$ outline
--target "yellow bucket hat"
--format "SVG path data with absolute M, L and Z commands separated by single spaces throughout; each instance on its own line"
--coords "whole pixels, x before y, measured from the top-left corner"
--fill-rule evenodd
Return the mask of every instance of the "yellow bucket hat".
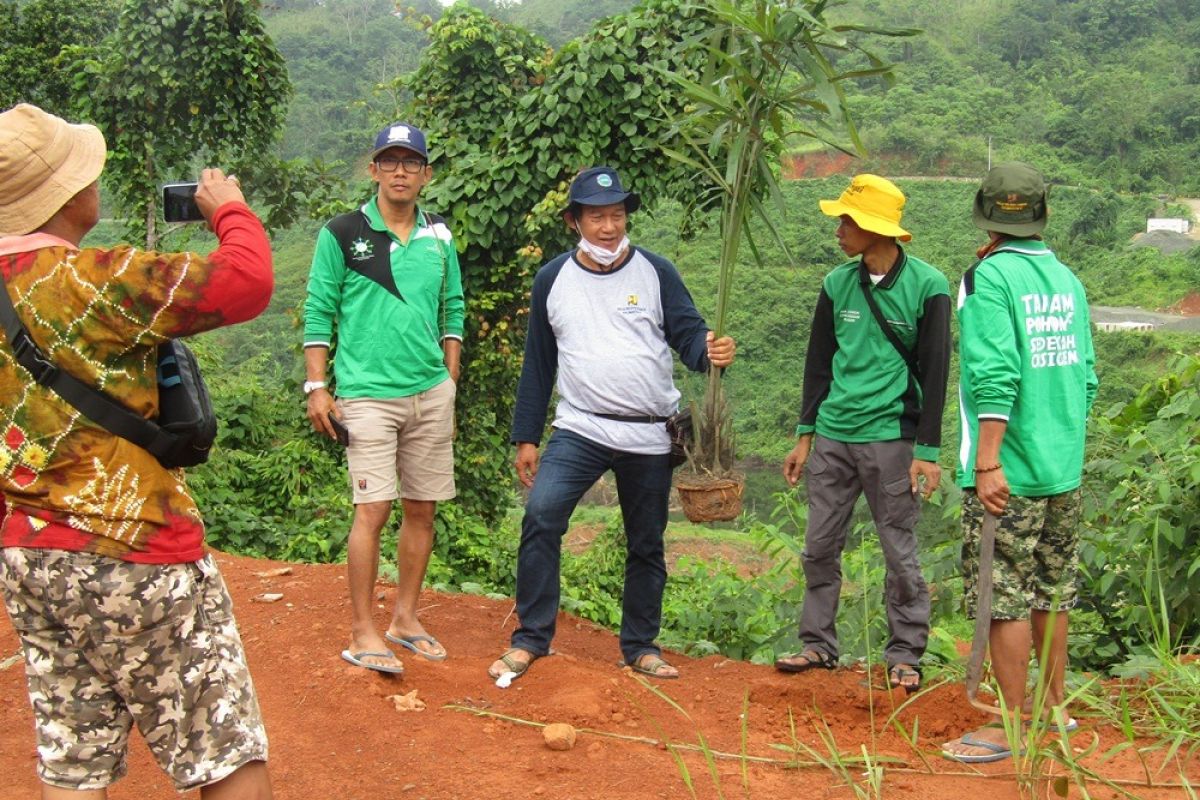
M 836 201 L 820 200 L 820 210 L 830 217 L 850 216 L 860 228 L 885 236 L 894 237 L 906 242 L 912 239 L 911 234 L 899 226 L 906 197 L 891 181 L 876 175 L 864 173 L 854 176 L 850 185 Z

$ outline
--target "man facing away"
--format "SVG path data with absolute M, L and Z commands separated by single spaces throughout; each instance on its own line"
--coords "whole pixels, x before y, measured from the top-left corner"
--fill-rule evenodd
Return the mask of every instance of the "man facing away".
M 523 368 L 518 388 L 511 439 L 517 448 L 515 467 L 522 484 L 531 489 L 526 505 L 518 556 L 516 602 L 519 626 L 511 638 L 511 648 L 489 667 L 490 677 L 524 673 L 533 660 L 549 654 L 559 605 L 561 540 L 580 497 L 608 470 L 614 471 L 627 540 L 620 646 L 626 665 L 654 678 L 678 678 L 678 670 L 663 659 L 657 643 L 666 573 L 663 544 L 671 485 L 670 442 L 664 423 L 677 409 L 680 394 L 672 382 L 672 348 L 694 372 L 732 364 L 735 346 L 730 336 L 714 340 L 672 263 L 653 253 L 631 246 L 626 235 L 627 217 L 639 208 L 639 195 L 624 190 L 617 172 L 608 166 L 582 170 L 571 184 L 564 222 L 581 237 L 577 248 L 544 264 L 534 279 Z M 552 434 L 539 461 L 539 451 L 551 390 L 557 386 L 559 397 Z
M 22 645 L 33 712 L 43 798 L 105 798 L 108 786 L 125 774 L 128 733 L 136 722 L 155 759 L 181 791 L 199 787 L 204 800 L 270 798 L 267 740 L 227 591 L 214 560 L 204 550 L 204 523 L 179 469 L 166 469 L 148 452 L 94 423 L 25 371 L 5 335 L 0 345 L 0 591 Z M 166 340 L 252 319 L 266 307 L 274 284 L 269 241 L 234 180 L 212 168 L 202 173 L 195 201 L 220 242 L 211 254 L 142 252 L 131 247 L 80 248 L 80 241 L 99 219 L 98 181 L 106 159 L 106 144 L 98 128 L 67 122 L 24 103 L 0 114 L 0 269 L 18 317 L 40 348 L 63 369 L 148 419 L 159 411 L 155 351 Z
M 824 280 L 811 325 L 797 443 L 784 462 L 784 477 L 793 486 L 807 466 L 807 489 L 810 509 L 802 558 L 806 587 L 799 629 L 802 651 L 775 661 L 778 671 L 800 672 L 815 668 L 834 669 L 839 656 L 835 625 L 841 585 L 841 557 L 855 503 L 865 493 L 886 561 L 885 599 L 890 636 L 884 650 L 891 685 L 912 692 L 920 688 L 919 662 L 927 644 L 930 609 L 929 593 L 919 567 L 915 529 L 920 491 L 927 500 L 940 482 L 938 456 L 950 350 L 948 282 L 939 271 L 904 251 L 897 243 L 913 237 L 899 225 L 906 197 L 888 179 L 861 173 L 837 201 L 820 201 L 822 212 L 839 220 L 836 231 L 839 247 L 853 260 L 834 269 Z
M 383 129 L 375 139 L 368 172 L 378 191 L 363 207 L 331 220 L 319 233 L 308 284 L 304 330 L 308 416 L 317 431 L 336 439 L 335 425 L 341 423 L 348 433 L 347 455 L 355 511 L 348 543 L 347 568 L 352 611 L 352 636 L 342 658 L 360 667 L 400 675 L 404 668 L 383 639 L 430 660 L 444 660 L 447 651 L 423 627 L 417 616 L 417 604 L 433 544 L 436 502 L 455 497 L 452 440 L 464 310 L 461 279 L 455 246 L 444 220 L 419 208 L 419 193 L 432 177 L 424 133 L 412 125 L 396 123 Z M 395 610 L 382 638 L 372 619 L 381 532 L 399 495 L 403 514 L 398 546 L 399 573 Z M 335 365 L 337 402 L 326 384 L 327 360 L 335 326 L 338 338 Z
M 961 445 L 958 483 L 964 488 L 962 513 L 964 590 L 968 616 L 976 616 L 979 581 L 992 580 L 993 592 L 989 641 L 993 671 L 1005 707 L 1018 717 L 1026 707 L 1026 677 L 1031 649 L 1038 654 L 1044 709 L 1063 706 L 1069 608 L 1077 602 L 1078 536 L 1086 421 L 1098 387 L 1088 305 L 1082 284 L 1041 240 L 1048 216 L 1046 188 L 1041 174 L 1029 164 L 1011 162 L 995 166 L 984 179 L 974 201 L 973 222 L 990 237 L 977 254 L 980 260 L 964 274 L 959 293 Z M 990 724 L 943 745 L 944 756 L 962 762 L 996 761 L 1012 756 L 1003 725 Z M 978 575 L 980 541 L 985 511 L 998 517 L 992 576 Z M 1077 725 L 1065 717 L 1067 732 Z

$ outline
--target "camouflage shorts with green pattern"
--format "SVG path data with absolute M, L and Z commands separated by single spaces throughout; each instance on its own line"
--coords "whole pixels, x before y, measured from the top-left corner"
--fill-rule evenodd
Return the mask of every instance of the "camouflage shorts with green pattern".
M 1071 609 L 1077 602 L 1078 548 L 1079 542 L 1078 531 L 1082 492 L 1075 490 L 1044 497 L 1011 496 L 997 527 L 992 575 L 993 589 L 991 618 L 1005 620 L 1027 619 L 1031 610 L 1049 611 Z M 962 504 L 964 603 L 968 617 L 975 618 L 978 595 L 979 549 L 984 510 L 974 490 L 965 490 Z
M 135 564 L 87 553 L 10 547 L 0 550 L 0 589 L 24 650 L 28 690 L 34 714 L 41 781 L 56 787 L 78 790 L 103 789 L 123 775 L 130 726 L 136 722 L 156 760 L 180 790 L 214 783 L 248 762 L 267 759 L 266 736 L 225 585 L 210 555 L 193 563 L 160 565 Z

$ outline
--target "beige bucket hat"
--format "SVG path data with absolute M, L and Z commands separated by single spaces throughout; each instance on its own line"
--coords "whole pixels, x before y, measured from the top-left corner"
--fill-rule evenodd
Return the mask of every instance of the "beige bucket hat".
M 102 133 L 94 125 L 72 124 L 33 105 L 20 104 L 0 114 L 0 236 L 21 235 L 36 230 L 58 212 L 72 197 L 98 179 L 106 161 L 106 145 Z

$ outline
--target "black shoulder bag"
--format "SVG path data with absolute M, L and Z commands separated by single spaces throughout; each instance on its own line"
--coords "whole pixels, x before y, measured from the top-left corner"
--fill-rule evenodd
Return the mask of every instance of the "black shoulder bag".
M 147 450 L 166 468 L 191 467 L 206 461 L 216 436 L 217 425 L 211 402 L 194 355 L 180 340 L 171 340 L 159 346 L 157 352 L 157 379 L 159 395 L 159 416 L 154 420 L 146 419 L 95 387 L 89 385 L 63 370 L 39 347 L 17 315 L 3 278 L 0 274 L 0 318 L 17 361 L 30 373 L 38 384 L 49 389 L 101 427 Z
M 917 360 L 913 352 L 906 347 L 884 317 L 868 285 L 860 282 L 860 287 L 868 305 L 875 319 L 888 341 L 902 358 L 906 364 L 913 380 L 918 380 Z

